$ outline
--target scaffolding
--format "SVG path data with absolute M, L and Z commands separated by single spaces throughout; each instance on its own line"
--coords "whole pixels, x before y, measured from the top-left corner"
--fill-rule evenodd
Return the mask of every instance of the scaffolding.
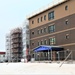
M 12 30 L 11 31 L 11 44 L 12 56 L 12 61 L 15 62 L 20 62 L 22 57 L 22 29 L 20 28 L 16 28 Z

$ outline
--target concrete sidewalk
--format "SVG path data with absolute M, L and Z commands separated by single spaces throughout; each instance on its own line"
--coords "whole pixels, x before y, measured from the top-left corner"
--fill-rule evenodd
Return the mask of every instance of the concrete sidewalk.
M 60 62 L 59 64 L 55 63 L 32 63 L 28 62 L 30 63 L 0 63 L 0 73 L 1 75 L 4 74 L 8 74 L 12 75 L 13 73 L 13 75 L 17 74 L 21 74 L 22 75 L 22 74 L 27 75 L 37 75 L 35 74 L 40 75 L 75 75 L 75 64 L 63 64 L 62 67 L 58 67 L 60 66 Z

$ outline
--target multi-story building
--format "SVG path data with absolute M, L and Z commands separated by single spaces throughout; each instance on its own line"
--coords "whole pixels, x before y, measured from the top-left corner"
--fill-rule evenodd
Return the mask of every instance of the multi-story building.
M 6 60 L 10 61 L 8 62 L 12 61 L 12 57 L 11 46 L 11 38 L 10 33 L 6 35 Z
M 0 63 L 4 62 L 5 60 L 5 56 L 6 52 L 0 52 Z
M 12 30 L 11 31 L 11 46 L 12 56 L 12 60 L 13 62 L 17 62 L 21 61 L 22 55 L 22 28 L 16 28 Z
M 75 50 L 75 32 L 74 34 L 75 30 L 75 7 L 74 9 L 75 5 L 75 0 L 58 0 L 58 1 L 52 4 L 51 2 L 51 5 L 49 7 L 44 10 L 40 11 L 37 13 L 37 12 L 28 17 L 29 22 L 30 36 L 30 52 L 32 56 L 33 54 L 33 49 L 38 46 L 41 45 L 48 45 L 61 46 L 66 50 Z M 75 51 L 73 54 L 73 55 L 75 55 Z M 74 60 L 75 58 L 75 56 L 74 56 Z
M 29 56 L 29 24 L 27 20 L 26 20 L 23 25 L 22 30 L 22 36 L 23 40 L 22 38 L 23 44 L 23 58 L 25 59 L 28 54 Z

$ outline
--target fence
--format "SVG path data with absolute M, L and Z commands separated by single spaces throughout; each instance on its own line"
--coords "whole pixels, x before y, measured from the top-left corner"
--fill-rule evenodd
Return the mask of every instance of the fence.
M 75 60 L 75 50 L 66 50 L 62 51 L 55 51 L 49 52 L 51 51 L 47 52 L 42 52 L 34 53 L 34 57 L 36 61 L 42 61 L 46 60 L 51 61 L 49 60 L 54 61 L 61 61 L 65 60 L 65 58 L 70 54 L 68 53 L 72 52 L 68 58 L 67 57 L 66 61 L 71 60 Z M 51 55 L 51 53 L 52 53 L 52 54 Z
M 34 61 L 64 61 L 65 60 L 65 61 L 75 60 L 75 50 L 52 51 L 52 52 L 51 51 L 48 51 L 48 52 L 47 51 L 44 51 L 44 52 L 36 52 L 36 53 L 34 53 L 34 57 L 33 58 L 34 58 Z M 22 59 L 21 58 L 16 58 L 16 57 L 15 58 L 12 58 L 12 62 L 17 61 L 17 62 Z M 72 53 L 69 55 L 70 52 Z M 69 56 L 68 55 L 69 55 Z M 68 57 L 67 57 L 68 56 Z M 67 58 L 67 59 L 66 58 Z M 66 59 L 66 60 L 65 59 Z

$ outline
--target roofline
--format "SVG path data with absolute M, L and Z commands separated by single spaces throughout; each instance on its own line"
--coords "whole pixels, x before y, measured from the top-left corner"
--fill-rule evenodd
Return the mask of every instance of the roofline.
M 35 13 L 29 16 L 27 16 L 27 18 L 28 20 L 42 13 L 46 11 L 48 11 L 48 10 L 60 5 L 61 4 L 65 3 L 66 2 L 71 0 L 63 0 L 63 1 L 56 3 L 58 4 L 52 4 L 54 5 L 50 6 L 43 10 Z
M 7 52 L 0 52 L 0 54 L 5 54 Z
M 51 47 L 49 46 L 54 47 L 59 47 L 64 48 L 61 46 L 57 46 L 45 45 L 40 45 L 32 49 L 34 50 L 34 49 L 39 47 L 42 46 L 46 46 Z

